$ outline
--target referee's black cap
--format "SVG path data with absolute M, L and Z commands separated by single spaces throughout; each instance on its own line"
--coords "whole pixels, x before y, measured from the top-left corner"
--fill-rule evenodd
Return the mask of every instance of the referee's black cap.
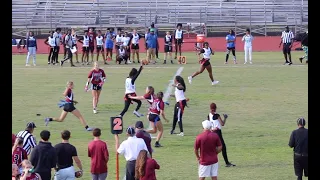
M 303 126 L 305 126 L 306 122 L 306 120 L 302 117 L 301 117 L 297 119 L 297 124 Z
M 36 128 L 36 126 L 34 122 L 28 122 L 26 126 L 28 128 Z
M 128 134 L 132 136 L 135 134 L 135 129 L 133 127 L 129 126 L 126 131 L 127 133 Z
M 289 29 L 289 26 L 285 26 L 285 29 Z
M 137 121 L 135 125 L 135 128 L 141 129 L 144 128 L 143 122 L 141 121 Z

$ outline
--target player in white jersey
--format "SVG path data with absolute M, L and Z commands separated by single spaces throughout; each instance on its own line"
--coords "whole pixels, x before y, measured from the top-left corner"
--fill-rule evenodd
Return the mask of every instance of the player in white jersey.
M 56 30 L 53 35 L 53 36 L 55 39 L 56 47 L 55 45 L 54 57 L 54 61 L 55 63 L 59 63 L 58 58 L 59 53 L 60 49 L 60 46 L 62 41 L 61 28 L 56 28 Z
M 129 74 L 125 81 L 125 94 L 124 98 L 125 102 L 125 106 L 123 110 L 119 115 L 122 118 L 127 111 L 130 105 L 131 103 L 132 105 L 132 101 L 136 102 L 138 104 L 136 108 L 133 112 L 137 117 L 140 117 L 144 115 L 142 113 L 141 115 L 138 111 L 140 108 L 142 103 L 141 100 L 132 99 L 128 97 L 129 95 L 133 96 L 137 96 L 136 93 L 136 87 L 135 82 L 138 77 L 140 74 L 143 68 L 143 64 L 142 63 L 138 71 L 136 68 L 132 68 L 132 69 Z
M 75 47 L 77 50 L 74 54 L 75 54 L 76 59 L 76 63 L 79 63 L 78 58 L 78 49 L 77 45 L 78 37 L 75 30 L 73 29 L 71 29 L 71 33 L 72 41 L 73 42 Z
M 222 126 L 224 126 L 228 117 L 228 115 L 224 114 L 223 113 L 224 119 L 223 121 L 221 117 L 216 111 L 217 107 L 215 103 L 211 103 L 210 106 L 210 111 L 211 111 L 208 116 L 208 120 L 211 122 L 212 126 L 211 131 L 215 133 L 219 136 L 222 146 L 222 153 L 224 160 L 226 164 L 226 167 L 229 167 L 236 166 L 236 165 L 229 162 L 227 155 L 226 146 L 223 138 L 221 128 L 222 130 Z
M 182 118 L 184 110 L 184 109 L 187 105 L 187 98 L 185 97 L 186 85 L 183 78 L 180 76 L 176 76 L 174 80 L 174 84 L 171 85 L 174 87 L 175 87 L 175 94 L 173 95 L 171 95 L 171 97 L 175 97 L 176 101 L 176 106 L 175 104 L 174 111 L 173 120 L 172 129 L 170 132 L 170 134 L 174 134 L 174 131 L 177 123 L 177 121 L 180 129 L 179 137 L 180 136 L 184 136 L 183 126 L 182 122 Z
M 88 35 L 88 31 L 86 30 L 84 31 L 84 35 L 81 41 L 80 39 L 79 42 L 83 44 L 82 47 L 82 52 L 83 50 L 82 57 L 82 64 L 83 66 L 85 62 L 84 58 L 86 58 L 87 62 L 87 66 L 89 63 L 89 45 L 90 37 Z
M 146 55 L 148 54 L 148 50 L 147 37 L 150 32 L 150 30 L 151 29 L 147 28 L 144 36 L 145 41 L 145 45 Z
M 53 36 L 53 31 L 50 31 L 49 33 L 49 37 L 45 40 L 45 44 L 48 45 L 49 51 L 48 60 L 48 64 L 52 64 L 51 63 L 54 65 L 55 64 L 54 59 L 54 51 L 56 46 L 55 39 Z
M 164 63 L 162 64 L 166 64 L 166 62 L 168 55 L 168 53 L 171 61 L 171 64 L 173 64 L 172 55 L 172 42 L 173 38 L 170 33 L 169 30 L 167 33 L 166 31 L 166 36 L 164 38 L 164 44 L 165 42 L 164 49 Z
M 98 33 L 96 37 L 96 42 L 95 40 L 96 44 L 97 54 L 96 61 L 98 61 L 100 52 L 101 52 L 103 59 L 103 60 L 106 65 L 106 60 L 104 52 L 104 48 L 103 46 L 105 42 L 104 41 L 104 36 L 103 38 L 102 34 L 100 30 L 98 30 Z
M 116 54 L 117 56 L 119 51 L 118 50 L 120 49 L 120 45 L 122 45 L 122 39 L 123 37 L 120 30 L 118 30 L 117 33 L 115 40 L 115 44 Z
M 181 45 L 182 47 L 183 41 L 183 35 L 182 24 L 180 23 L 177 24 L 177 28 L 174 32 L 175 49 L 175 59 L 177 59 L 177 54 L 179 50 L 179 55 L 182 56 Z
M 246 34 L 243 36 L 242 41 L 244 41 L 244 46 L 245 56 L 245 60 L 244 64 L 246 64 L 248 59 L 248 55 L 249 57 L 250 64 L 252 64 L 252 45 L 253 37 L 250 32 L 250 29 L 246 29 Z
M 128 58 L 127 53 L 123 46 L 121 45 L 120 44 L 120 49 L 117 50 L 118 52 L 116 56 L 116 62 L 117 64 L 121 64 L 121 62 L 124 62 L 126 65 L 127 63 Z
M 137 32 L 136 29 L 134 29 L 132 34 L 131 45 L 132 55 L 132 59 L 133 61 L 131 62 L 135 63 L 135 55 L 136 55 L 138 62 L 139 63 L 140 63 L 139 56 L 139 41 L 141 37 Z
M 200 60 L 199 61 L 200 65 L 201 63 L 200 70 L 195 72 L 193 75 L 188 77 L 188 80 L 190 84 L 192 83 L 192 79 L 203 72 L 206 69 L 208 73 L 211 80 L 212 85 L 218 84 L 220 82 L 216 80 L 214 80 L 212 73 L 212 67 L 210 63 L 210 56 L 214 54 L 213 50 L 209 47 L 209 43 L 208 42 L 204 42 L 203 45 L 203 50 L 202 48 L 198 54 Z M 200 55 L 203 54 L 203 58 L 201 59 Z
M 131 38 L 127 32 L 125 32 L 124 35 L 121 40 L 122 44 L 122 45 L 126 51 L 126 55 L 128 59 L 127 60 L 128 63 L 131 63 L 130 58 L 131 51 L 130 48 L 131 42 Z

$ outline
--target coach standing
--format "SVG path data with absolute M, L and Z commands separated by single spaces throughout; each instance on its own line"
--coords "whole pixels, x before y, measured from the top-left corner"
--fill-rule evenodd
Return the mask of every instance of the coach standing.
M 302 180 L 303 172 L 304 172 L 305 177 L 308 177 L 308 129 L 304 128 L 304 127 L 306 123 L 305 119 L 302 117 L 297 120 L 298 129 L 294 130 L 291 134 L 291 136 L 289 141 L 289 145 L 292 149 L 293 147 L 294 155 L 294 168 L 296 176 L 298 176 L 297 180 Z
M 133 127 L 128 127 L 126 131 L 128 138 L 128 139 L 124 141 L 119 145 L 119 139 L 118 135 L 115 135 L 116 147 L 117 152 L 125 157 L 126 161 L 127 161 L 126 166 L 126 180 L 135 180 L 135 167 L 137 158 L 141 150 L 145 150 L 148 151 L 147 147 L 143 139 L 135 137 L 135 131 Z
M 150 155 L 152 158 L 152 154 L 151 141 L 152 139 L 150 134 L 144 130 L 144 125 L 142 121 L 137 121 L 135 125 L 136 131 L 136 137 L 138 138 L 142 138 L 144 141 L 146 145 Z
M 154 34 L 158 37 L 158 30 L 155 26 L 155 24 L 156 23 L 152 22 L 150 27 L 150 31 L 152 28 L 154 30 Z M 155 50 L 155 54 L 158 61 L 159 60 L 158 53 L 159 48 L 158 43 L 158 38 L 157 41 L 156 45 L 157 45 Z
M 281 38 L 280 42 L 279 47 L 280 48 L 283 42 L 283 52 L 285 60 L 284 66 L 285 65 L 290 65 L 292 64 L 291 57 L 291 52 L 292 44 L 294 37 L 294 35 L 292 31 L 290 31 L 288 26 L 286 26 L 285 29 L 286 30 L 282 32 Z M 288 60 L 289 57 L 289 62 Z
M 220 153 L 222 149 L 222 145 L 218 135 L 216 133 L 212 133 L 210 130 L 212 126 L 209 120 L 204 120 L 202 123 L 203 128 L 203 132 L 196 137 L 196 140 L 194 146 L 194 151 L 197 158 L 199 162 L 199 167 L 198 171 L 199 175 L 199 180 L 203 180 L 207 177 L 211 177 L 212 179 L 213 180 L 217 180 L 218 172 L 218 153 Z M 199 148 L 200 150 L 200 156 L 199 153 Z
M 61 28 L 56 28 L 56 30 L 53 35 L 53 37 L 55 40 L 55 46 L 56 44 L 54 51 L 54 61 L 55 63 L 59 63 L 58 59 L 60 48 L 61 40 L 62 42 Z
M 35 123 L 31 122 L 30 122 L 26 124 L 26 129 L 23 131 L 18 132 L 17 136 L 16 136 L 17 138 L 21 137 L 23 140 L 23 149 L 27 152 L 28 156 L 31 152 L 31 148 L 35 148 L 37 145 L 35 139 L 32 134 L 34 132 L 34 128 L 36 128 L 36 127 Z

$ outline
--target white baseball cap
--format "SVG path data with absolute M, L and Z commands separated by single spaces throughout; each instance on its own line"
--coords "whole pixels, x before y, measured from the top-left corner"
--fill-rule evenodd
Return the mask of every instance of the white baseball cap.
M 212 126 L 211 122 L 208 120 L 204 120 L 202 123 L 203 128 L 206 129 L 210 130 Z

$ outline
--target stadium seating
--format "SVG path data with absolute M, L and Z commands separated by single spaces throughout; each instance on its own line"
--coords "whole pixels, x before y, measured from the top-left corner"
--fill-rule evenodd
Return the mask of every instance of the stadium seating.
M 88 26 L 92 25 L 97 26 L 148 26 L 151 20 L 160 26 L 172 26 L 178 22 L 183 23 L 205 23 L 211 26 L 250 25 L 277 25 L 290 24 L 290 25 L 307 23 L 308 17 L 308 0 L 235 0 L 231 1 L 215 0 L 179 0 L 175 1 L 163 0 L 71 0 L 12 0 L 12 18 L 13 27 L 53 27 L 58 26 L 63 27 L 78 26 Z

